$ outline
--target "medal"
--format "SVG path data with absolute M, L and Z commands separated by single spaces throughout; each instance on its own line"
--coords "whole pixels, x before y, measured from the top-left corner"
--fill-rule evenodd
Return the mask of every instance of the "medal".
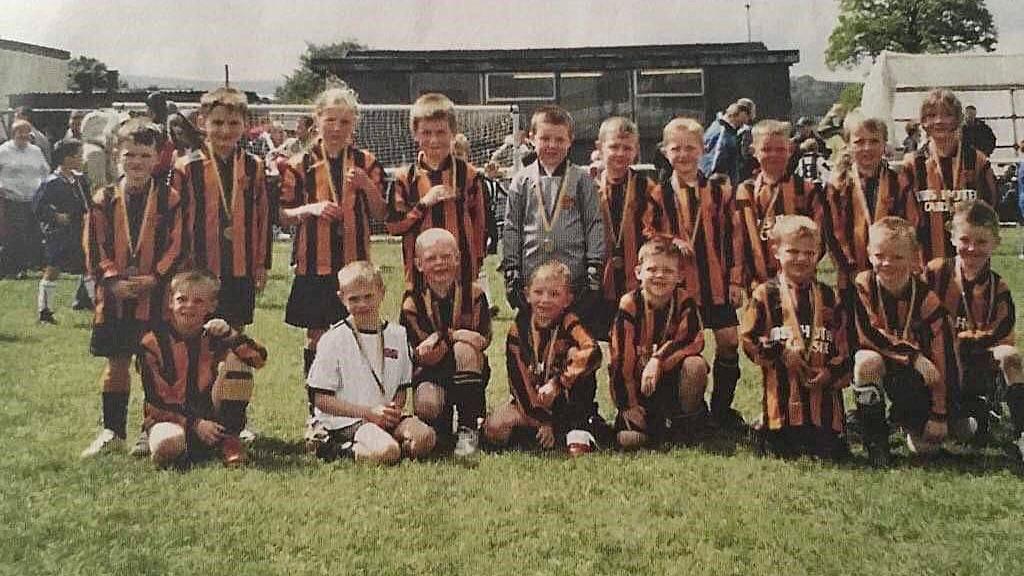
M 551 233 L 554 225 L 558 218 L 567 198 L 566 193 L 571 165 L 567 162 L 565 173 L 562 178 L 557 197 L 554 202 L 554 211 L 549 220 L 540 185 L 540 168 L 537 169 L 537 179 L 534 183 L 533 188 L 538 206 L 537 209 L 544 233 L 544 238 L 542 242 L 542 249 L 545 253 L 549 254 L 553 253 L 555 248 Z
M 635 178 L 627 170 L 626 179 L 626 195 L 624 200 L 621 220 L 616 234 L 610 232 L 615 229 L 610 206 L 611 201 L 612 185 L 607 178 L 607 172 L 602 175 L 600 205 L 604 221 L 606 237 L 614 236 L 612 250 L 623 253 L 623 234 L 627 226 L 627 218 L 631 222 L 630 213 L 636 192 L 635 188 L 636 184 Z M 611 259 L 613 267 L 618 270 L 624 269 L 624 262 L 622 256 L 616 256 Z
M 127 262 L 138 261 L 143 242 L 142 237 L 150 227 L 151 207 L 155 205 L 156 187 L 151 178 L 150 186 L 143 212 L 143 216 L 139 231 L 139 238 L 133 238 L 127 205 L 128 199 L 124 191 L 119 185 L 114 193 L 120 196 L 121 204 L 121 215 L 122 225 L 126 236 L 128 247 Z M 138 267 L 130 264 L 126 269 L 127 276 L 134 276 L 138 274 Z
M 542 243 L 542 247 L 543 251 L 549 254 L 554 251 L 554 244 L 553 240 L 549 237 L 545 237 Z
M 624 259 L 620 256 L 616 256 L 611 258 L 611 264 L 614 269 L 619 270 L 624 270 Z
M 539 377 L 543 375 L 545 367 L 544 362 L 537 362 L 533 367 L 533 371 L 534 375 Z
M 231 225 L 229 225 L 224 228 L 222 233 L 224 238 L 229 241 L 233 241 L 233 229 Z
M 218 164 L 218 160 L 213 150 L 212 146 L 208 146 L 208 154 L 214 170 L 216 183 L 219 193 L 223 215 L 222 220 L 227 224 L 222 233 L 224 238 L 229 241 L 232 240 L 232 207 L 227 198 Z M 233 163 L 233 182 L 238 182 L 240 179 L 238 174 L 242 160 L 237 158 Z M 232 204 L 234 200 L 234 190 L 233 191 Z

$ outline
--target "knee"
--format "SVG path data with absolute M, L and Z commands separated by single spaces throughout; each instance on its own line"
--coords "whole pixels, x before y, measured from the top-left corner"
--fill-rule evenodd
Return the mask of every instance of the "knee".
M 998 346 L 993 351 L 993 355 L 1003 371 L 1009 373 L 1019 374 L 1024 367 L 1020 353 L 1015 347 L 1009 346 Z
M 402 448 L 405 455 L 411 458 L 421 458 L 429 455 L 436 445 L 436 433 L 434 429 L 422 422 L 417 420 L 406 435 Z
M 699 387 L 702 389 L 706 384 L 708 372 L 707 364 L 701 356 L 692 356 L 684 359 L 682 369 L 683 381 L 685 386 L 689 388 Z
M 500 409 L 484 419 L 483 430 L 483 434 L 486 440 L 491 444 L 497 446 L 503 446 L 507 444 L 512 431 L 515 425 L 515 420 L 508 415 L 506 409 Z
M 379 446 L 367 451 L 366 460 L 386 465 L 392 465 L 398 463 L 401 458 L 401 448 L 397 442 L 393 439 L 383 443 Z
M 868 350 L 860 350 L 855 353 L 854 360 L 854 378 L 856 382 L 869 382 L 876 383 L 880 382 L 885 372 L 885 367 L 884 360 L 880 354 L 874 351 Z
M 155 424 L 149 431 L 149 444 L 152 461 L 159 466 L 165 466 L 170 464 L 184 453 L 186 449 L 186 437 L 184 429 L 179 425 L 164 422 Z
M 647 444 L 649 439 L 647 435 L 642 432 L 631 430 L 622 430 L 617 433 L 616 439 L 620 447 L 628 450 L 641 448 Z
M 472 372 L 479 373 L 482 369 L 482 357 L 481 353 L 471 346 L 463 342 L 456 342 L 453 347 L 453 352 L 457 371 L 464 372 Z
M 440 417 L 443 408 L 444 400 L 444 391 L 441 387 L 429 382 L 424 382 L 417 387 L 414 394 L 414 412 L 417 417 L 427 421 L 431 421 Z

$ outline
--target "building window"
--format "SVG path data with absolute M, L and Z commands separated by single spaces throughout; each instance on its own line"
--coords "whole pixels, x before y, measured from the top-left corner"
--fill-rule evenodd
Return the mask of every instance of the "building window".
M 487 102 L 547 101 L 553 101 L 555 97 L 555 77 L 553 73 L 534 73 L 489 73 L 485 75 L 485 90 Z
M 696 96 L 703 95 L 703 73 L 701 69 L 687 68 L 685 69 L 649 69 L 635 71 L 636 91 L 638 97 Z

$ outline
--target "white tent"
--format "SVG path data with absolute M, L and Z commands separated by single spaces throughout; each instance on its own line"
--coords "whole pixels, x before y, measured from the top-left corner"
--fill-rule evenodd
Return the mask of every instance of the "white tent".
M 1008 160 L 1018 155 L 1011 146 L 1024 137 L 1024 54 L 910 54 L 883 52 L 875 61 L 864 86 L 861 111 L 865 116 L 885 119 L 889 125 L 890 145 L 899 146 L 905 135 L 903 127 L 908 120 L 916 120 L 920 103 L 929 89 L 940 87 L 952 89 L 965 105 L 972 104 L 978 108 L 978 117 L 984 119 L 997 135 L 997 148 L 993 155 L 994 160 Z

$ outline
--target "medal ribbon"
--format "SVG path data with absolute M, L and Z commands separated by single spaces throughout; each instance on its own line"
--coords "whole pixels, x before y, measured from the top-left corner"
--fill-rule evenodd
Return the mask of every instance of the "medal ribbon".
M 898 336 L 905 342 L 910 343 L 910 332 L 911 322 L 914 315 L 914 309 L 916 302 L 917 284 L 912 276 L 910 282 L 911 286 L 910 299 L 907 312 L 906 317 L 902 331 Z M 883 288 L 879 282 L 876 275 L 875 279 L 877 291 L 877 302 L 882 320 L 885 327 L 885 331 L 888 332 L 890 324 L 886 314 L 884 303 L 882 299 L 882 292 Z
M 623 207 L 623 214 L 615 237 L 614 248 L 614 255 L 621 257 L 623 238 L 623 233 L 627 226 L 627 220 L 631 222 L 631 207 L 634 200 L 636 184 L 635 179 L 627 169 L 626 176 L 627 185 L 626 188 L 626 195 Z M 612 187 L 608 184 L 607 172 L 602 174 L 601 185 L 601 189 L 605 192 L 601 196 L 601 206 L 605 222 L 606 229 L 609 236 L 614 228 L 614 222 L 611 212 L 611 201 Z
M 549 221 L 547 209 L 544 202 L 540 184 L 540 172 L 541 168 L 538 165 L 538 177 L 533 185 L 533 189 L 538 205 L 538 212 L 543 228 L 545 235 L 545 239 L 549 239 L 554 224 L 557 220 L 560 214 L 562 207 L 562 202 L 567 189 L 567 185 L 571 164 L 567 162 L 565 173 L 562 178 L 550 220 Z
M 989 295 L 988 299 L 984 325 L 979 325 L 975 319 L 972 308 L 970 304 L 973 299 L 973 289 L 969 297 L 968 293 L 965 289 L 966 281 L 966 277 L 963 271 L 962 265 L 958 257 L 956 264 L 956 270 L 960 283 L 960 288 L 961 298 L 966 314 L 970 330 L 975 331 L 986 328 L 991 324 L 994 307 L 995 289 L 995 281 L 992 270 L 989 268 L 987 280 L 989 284 Z
M 676 310 L 676 301 L 675 294 L 673 294 L 665 321 L 660 334 L 656 338 L 654 333 L 655 325 L 655 317 L 656 311 L 652 305 L 651 307 L 645 299 L 644 304 L 644 316 L 645 320 L 641 340 L 643 342 L 650 342 L 650 354 L 644 354 L 643 364 L 646 365 L 646 362 L 658 351 L 663 348 L 668 339 L 669 329 Z M 645 366 L 639 366 L 642 372 Z
M 688 185 L 683 185 L 678 178 L 678 174 L 673 172 L 671 180 L 671 184 L 680 204 L 683 220 L 682 224 L 684 228 L 680 231 L 685 235 L 688 235 L 691 248 L 695 247 L 695 239 L 699 229 L 705 224 L 701 217 L 700 210 L 701 204 L 699 194 L 699 190 L 696 196 L 697 212 L 695 219 L 691 214 L 690 201 L 690 191 L 696 189 Z M 689 235 L 685 230 L 689 226 Z
M 351 331 L 361 357 L 370 371 L 382 396 L 386 394 L 385 386 L 382 381 L 384 366 L 384 332 L 385 324 L 382 322 L 377 332 L 379 345 L 378 348 L 380 360 L 381 372 L 379 377 L 368 355 L 364 349 L 358 331 L 349 321 L 347 317 L 343 322 Z
M 151 213 L 151 208 L 155 206 L 156 196 L 156 189 L 155 182 L 151 179 L 146 202 L 143 209 L 143 219 L 139 231 L 139 239 L 133 239 L 129 218 L 127 204 L 128 198 L 123 188 L 119 185 L 115 187 L 115 197 L 120 198 L 121 210 L 120 209 L 122 225 L 127 238 L 129 251 L 128 260 L 130 266 L 132 262 L 137 261 L 142 243 L 142 237 L 150 227 Z
M 548 342 L 542 358 L 540 347 L 541 342 L 540 331 L 531 319 L 531 327 L 530 342 L 533 354 L 533 358 L 531 362 L 531 369 L 534 375 L 541 376 L 541 381 L 540 385 L 544 385 L 547 380 L 547 375 L 551 368 L 554 355 L 555 342 L 557 341 L 561 327 L 560 323 L 553 328 L 551 336 Z
M 343 154 L 340 154 L 342 163 L 340 172 L 341 176 L 340 182 L 340 186 L 336 186 L 330 166 L 330 158 L 322 141 L 320 147 L 323 158 L 326 165 L 327 177 L 326 179 L 329 186 L 330 196 L 330 201 L 340 205 L 342 201 L 344 192 L 344 186 L 346 175 L 346 167 L 352 164 L 350 148 L 346 147 Z
M 801 329 L 799 320 L 797 299 L 785 277 L 780 273 L 778 277 L 782 306 L 783 324 L 791 331 L 791 336 L 787 343 L 787 347 L 799 353 L 807 364 L 811 365 L 811 355 L 809 343 L 823 326 L 822 312 L 824 307 L 821 289 L 817 282 L 813 281 L 811 285 L 812 293 L 812 319 L 810 336 L 805 338 Z

